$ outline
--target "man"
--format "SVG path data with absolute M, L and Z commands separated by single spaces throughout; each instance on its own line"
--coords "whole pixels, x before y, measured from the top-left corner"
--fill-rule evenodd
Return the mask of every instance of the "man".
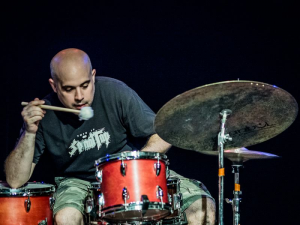
M 53 211 L 55 224 L 84 224 L 84 203 L 91 182 L 95 180 L 95 174 L 94 161 L 108 154 L 112 154 L 122 151 L 129 151 L 134 149 L 128 140 L 133 139 L 147 138 L 147 142 L 141 151 L 165 153 L 172 146 L 163 140 L 154 132 L 153 123 L 155 115 L 152 111 L 139 97 L 135 92 L 122 82 L 111 78 L 103 77 L 95 77 L 97 71 L 92 68 L 90 59 L 86 53 L 79 49 L 69 48 L 61 51 L 54 56 L 50 63 L 51 75 L 49 82 L 54 91 L 42 100 L 36 98 L 23 109 L 22 114 L 24 126 L 18 143 L 5 162 L 5 167 L 7 182 L 13 188 L 19 187 L 29 180 L 41 155 L 45 150 L 50 153 L 55 171 L 57 187 L 55 195 L 55 203 Z M 185 192 L 193 202 L 185 201 L 185 211 L 189 224 L 202 224 L 205 220 L 209 224 L 214 224 L 214 201 L 210 194 L 196 187 L 186 188 Z M 83 107 L 90 106 L 94 109 L 95 116 L 88 121 L 79 121 L 76 115 L 63 112 L 51 111 L 45 111 L 40 108 L 42 104 L 54 105 L 79 110 Z M 99 134 L 103 135 L 100 141 Z

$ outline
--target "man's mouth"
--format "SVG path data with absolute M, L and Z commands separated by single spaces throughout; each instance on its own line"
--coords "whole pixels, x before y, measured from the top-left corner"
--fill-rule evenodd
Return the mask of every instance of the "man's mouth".
M 88 104 L 84 103 L 86 104 L 74 104 L 73 106 L 77 109 L 79 110 L 84 107 L 88 106 Z

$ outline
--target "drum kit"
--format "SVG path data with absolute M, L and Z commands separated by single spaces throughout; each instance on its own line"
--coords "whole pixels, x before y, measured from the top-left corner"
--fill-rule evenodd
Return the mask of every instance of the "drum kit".
M 219 196 L 218 224 L 223 225 L 224 179 L 225 174 L 224 163 L 224 157 L 231 161 L 234 175 L 234 199 L 224 199 L 233 206 L 233 225 L 240 225 L 240 212 L 239 207 L 241 191 L 239 181 L 239 169 L 246 160 L 275 158 L 279 156 L 268 153 L 250 150 L 245 147 L 263 142 L 276 136 L 289 127 L 294 121 L 298 112 L 298 106 L 296 100 L 287 92 L 276 86 L 260 82 L 235 80 L 237 81 L 226 81 L 202 86 L 183 93 L 170 100 L 157 113 L 154 124 L 156 132 L 162 139 L 176 147 L 188 150 L 196 151 L 203 154 L 218 156 L 219 168 L 218 172 L 219 180 Z M 88 224 L 143 224 L 147 225 L 168 224 L 176 225 L 187 224 L 184 212 L 181 211 L 182 201 L 182 195 L 180 191 L 180 179 L 169 177 L 169 161 L 165 154 L 150 152 L 132 151 L 108 155 L 95 161 L 96 175 L 97 182 L 92 183 L 90 190 L 92 194 L 87 197 L 85 210 Z M 0 185 L 0 197 L 2 203 L 0 207 L 0 221 L 8 221 L 4 224 L 53 224 L 52 218 L 53 194 L 55 190 L 53 185 L 38 183 L 28 183 L 19 189 L 12 189 L 3 181 Z M 12 218 L 16 221 L 25 221 L 24 223 L 12 222 Z M 18 213 L 13 211 L 18 209 Z

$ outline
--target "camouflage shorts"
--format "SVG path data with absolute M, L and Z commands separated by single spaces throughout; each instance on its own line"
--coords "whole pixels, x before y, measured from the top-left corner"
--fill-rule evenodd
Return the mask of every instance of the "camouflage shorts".
M 183 203 L 181 207 L 181 211 L 185 211 L 192 203 L 199 199 L 204 198 L 209 198 L 215 201 L 206 187 L 203 183 L 197 180 L 187 178 L 182 176 L 171 170 L 170 169 L 170 174 L 169 178 L 178 178 L 180 181 L 180 191 L 183 197 Z
M 88 195 L 89 195 L 89 191 L 91 186 L 90 182 L 75 178 L 74 178 L 55 177 L 55 181 L 57 185 L 57 189 L 54 195 L 55 199 L 55 205 L 54 203 L 53 213 L 54 215 L 60 210 L 66 207 L 72 207 L 78 210 L 84 215 L 85 213 L 85 201 Z

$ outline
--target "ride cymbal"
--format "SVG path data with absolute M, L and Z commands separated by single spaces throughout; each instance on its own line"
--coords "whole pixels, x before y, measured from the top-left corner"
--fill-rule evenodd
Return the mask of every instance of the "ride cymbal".
M 277 86 L 255 81 L 239 81 L 227 81 L 205 85 L 185 92 L 175 97 L 165 104 L 158 112 L 155 119 L 155 130 L 160 137 L 171 144 L 177 147 L 189 150 L 200 151 L 212 151 L 218 149 L 218 141 L 217 139 L 221 123 L 220 116 L 220 112 L 225 109 L 230 109 L 233 113 L 227 118 L 226 125 L 226 133 L 232 137 L 232 141 L 227 141 L 224 146 L 224 150 L 229 149 L 237 148 L 241 146 L 249 146 L 263 142 L 278 135 L 290 126 L 294 121 L 298 112 L 298 106 L 296 101 L 291 94 Z

